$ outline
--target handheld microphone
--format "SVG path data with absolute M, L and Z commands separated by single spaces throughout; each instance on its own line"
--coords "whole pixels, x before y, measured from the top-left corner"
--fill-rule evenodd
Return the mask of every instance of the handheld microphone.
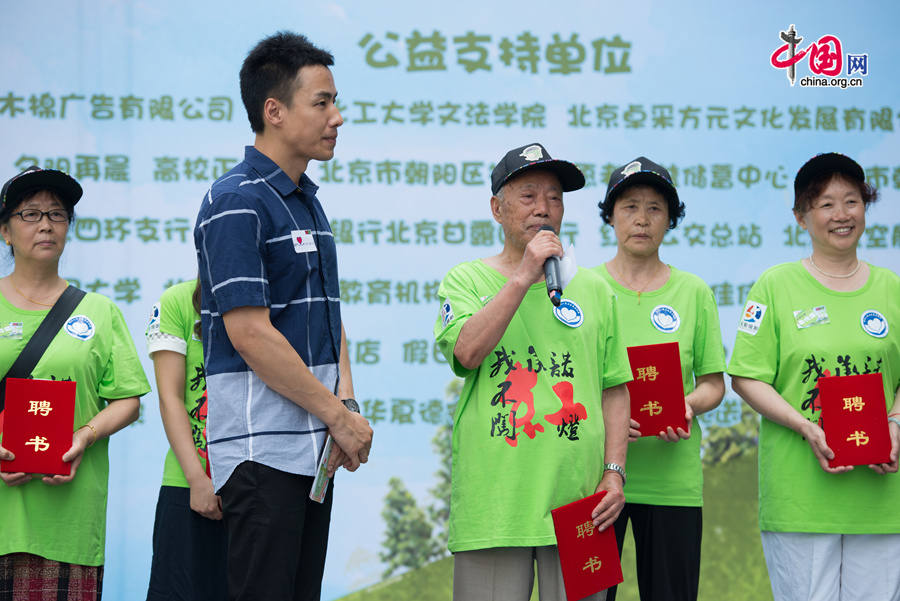
M 558 307 L 560 304 L 562 290 L 560 284 L 560 272 L 559 265 L 560 259 L 556 256 L 552 256 L 547 258 L 543 266 L 548 295 L 553 305 Z M 555 234 L 555 230 L 550 225 L 544 225 L 539 229 L 549 231 Z

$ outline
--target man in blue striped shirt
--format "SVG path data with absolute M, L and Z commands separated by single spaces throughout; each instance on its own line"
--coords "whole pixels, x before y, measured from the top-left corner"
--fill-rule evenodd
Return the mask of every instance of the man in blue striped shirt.
M 254 145 L 246 148 L 244 161 L 213 183 L 203 200 L 194 231 L 202 299 L 202 330 L 209 402 L 208 445 L 214 487 L 221 497 L 229 544 L 228 586 L 230 599 L 319 599 L 331 509 L 331 490 L 321 506 L 307 498 L 326 436 L 330 431 L 336 443 L 330 469 L 343 465 L 352 471 L 367 461 L 373 433 L 367 421 L 340 402 L 353 397 L 349 358 L 341 319 L 335 242 L 326 217 L 316 197 L 317 186 L 304 174 L 310 160 L 331 160 L 342 120 L 335 103 L 337 93 L 331 72 L 332 55 L 314 46 L 303 36 L 281 32 L 261 41 L 247 56 L 240 72 L 241 93 L 255 137 Z

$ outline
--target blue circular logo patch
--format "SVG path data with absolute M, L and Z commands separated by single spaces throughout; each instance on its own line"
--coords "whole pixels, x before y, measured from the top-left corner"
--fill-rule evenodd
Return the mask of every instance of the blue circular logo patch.
M 670 306 L 666 305 L 657 305 L 651 312 L 650 316 L 652 324 L 660 331 L 666 333 L 671 333 L 677 331 L 680 326 L 680 317 L 676 310 Z
M 576 328 L 583 324 L 584 318 L 584 314 L 580 307 L 576 302 L 569 299 L 563 299 L 558 307 L 554 307 L 553 311 L 558 320 L 569 327 Z
M 877 338 L 884 338 L 887 334 L 889 330 L 889 324 L 883 315 L 879 312 L 875 310 L 867 310 L 862 313 L 861 318 L 861 325 L 864 331 L 870 335 Z
M 69 318 L 64 327 L 65 331 L 70 335 L 81 340 L 88 340 L 93 337 L 95 331 L 95 327 L 88 317 L 83 315 L 77 315 Z

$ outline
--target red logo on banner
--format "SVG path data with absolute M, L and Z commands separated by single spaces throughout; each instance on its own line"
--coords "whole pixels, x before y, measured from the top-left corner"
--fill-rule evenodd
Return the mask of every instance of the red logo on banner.
M 805 48 L 801 48 L 801 43 L 804 39 L 792 24 L 787 31 L 780 31 L 779 36 L 784 43 L 776 48 L 770 56 L 769 62 L 773 68 L 785 71 L 792 87 L 797 81 L 797 65 L 806 59 L 811 76 L 800 77 L 800 87 L 838 87 L 842 89 L 862 86 L 863 80 L 859 77 L 839 77 L 846 67 L 846 75 L 868 76 L 868 54 L 844 54 L 841 40 L 836 35 L 830 34 L 823 35 L 814 42 L 808 44 Z
M 806 48 L 794 54 L 790 54 L 790 43 L 786 43 L 775 50 L 770 59 L 771 65 L 776 68 L 786 68 L 791 67 L 803 59 L 808 55 L 809 68 L 813 73 L 833 77 L 839 75 L 843 69 L 842 47 L 838 37 L 831 35 L 824 35 L 816 42 L 811 44 Z M 780 58 L 787 53 L 787 58 Z

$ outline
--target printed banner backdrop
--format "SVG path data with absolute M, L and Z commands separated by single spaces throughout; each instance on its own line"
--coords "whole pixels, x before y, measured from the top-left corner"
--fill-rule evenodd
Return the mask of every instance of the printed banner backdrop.
M 350 340 L 357 399 L 376 430 L 371 462 L 355 474 L 338 474 L 323 598 L 332 600 L 381 581 L 397 548 L 385 543 L 385 498 L 389 491 L 413 514 L 434 505 L 440 459 L 431 446 L 434 435 L 452 414 L 452 374 L 433 346 L 437 284 L 454 263 L 494 254 L 502 247 L 502 231 L 489 215 L 490 169 L 506 150 L 535 140 L 585 170 L 588 188 L 567 195 L 562 240 L 575 243 L 579 265 L 594 266 L 614 256 L 615 236 L 599 220 L 597 207 L 611 169 L 643 154 L 670 168 L 688 210 L 685 220 L 667 239 L 662 259 L 701 276 L 715 291 L 727 350 L 751 283 L 770 264 L 802 258 L 810 252 L 808 238 L 791 216 L 793 174 L 817 152 L 840 151 L 860 161 L 882 198 L 869 212 L 859 254 L 874 264 L 900 270 L 900 147 L 897 142 L 900 50 L 893 36 L 899 9 L 887 1 L 849 7 L 840 1 L 817 2 L 804 9 L 767 0 L 761 4 L 555 2 L 488 3 L 465 0 L 453 4 L 266 1 L 252 5 L 222 2 L 53 2 L 7 5 L 0 90 L 2 180 L 32 163 L 70 171 L 85 188 L 60 271 L 81 287 L 111 296 L 122 308 L 141 352 L 148 311 L 167 285 L 196 275 L 192 230 L 199 202 L 212 180 L 243 158 L 243 146 L 254 142 L 239 95 L 238 69 L 257 40 L 282 28 L 301 32 L 336 55 L 335 78 L 344 119 L 334 161 L 309 165 L 338 242 L 344 318 Z M 144 398 L 142 420 L 112 439 L 105 594 L 111 599 L 143 599 L 148 581 L 153 515 L 167 445 L 154 392 Z M 740 422 L 741 404 L 730 390 L 721 408 L 702 419 L 706 427 L 727 427 Z M 787 42 L 792 24 L 802 58 L 790 68 Z M 707 497 L 707 513 L 729 501 Z

